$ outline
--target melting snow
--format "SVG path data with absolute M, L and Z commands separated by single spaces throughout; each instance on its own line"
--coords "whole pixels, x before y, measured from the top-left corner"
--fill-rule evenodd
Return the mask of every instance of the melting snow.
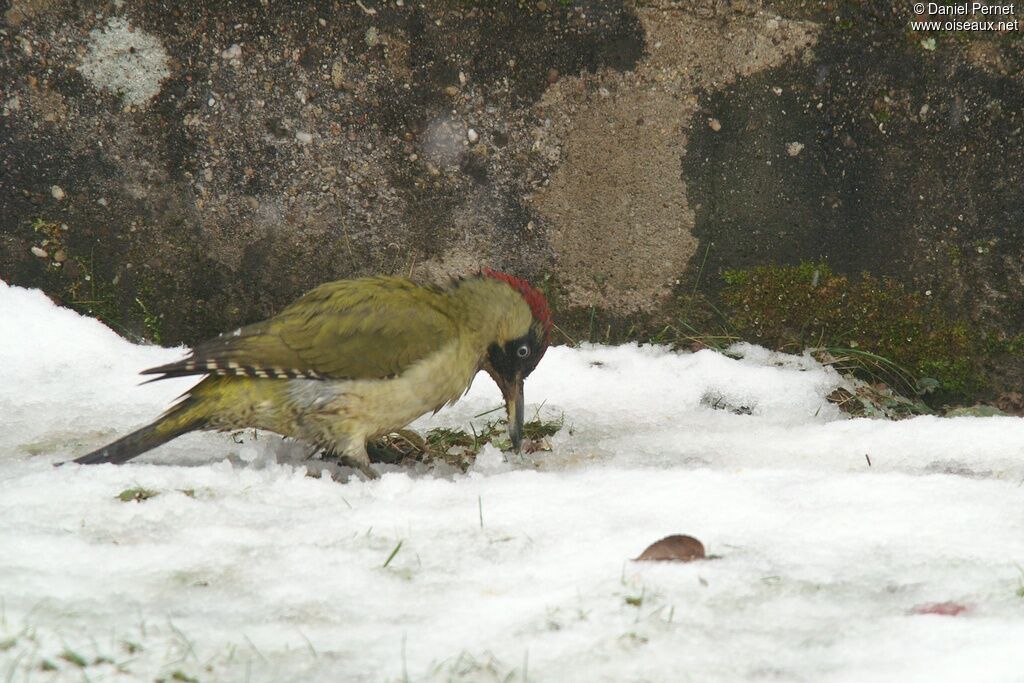
M 707 351 L 685 355 L 648 347 L 553 348 L 527 383 L 527 404 L 547 418 L 564 415 L 566 428 L 553 438 L 554 451 L 509 460 L 490 448 L 467 476 L 390 470 L 378 481 L 341 483 L 307 477 L 294 447 L 267 437 L 239 444 L 226 435 L 188 435 L 126 466 L 54 467 L 152 419 L 191 384 L 186 379 L 138 386 L 138 370 L 179 358 L 185 350 L 132 345 L 97 322 L 55 306 L 40 293 L 0 284 L 0 675 L 6 680 L 182 680 L 255 681 L 1019 681 L 1024 667 L 1024 418 L 922 418 L 896 422 L 848 419 L 823 398 L 843 380 L 810 359 L 739 346 L 740 361 Z M 630 563 L 651 542 L 673 533 L 694 535 L 719 559 L 687 564 Z M 497 388 L 481 376 L 464 402 L 414 426 L 467 425 L 473 416 L 500 404 Z M 121 502 L 117 494 L 134 486 L 160 492 L 143 502 Z

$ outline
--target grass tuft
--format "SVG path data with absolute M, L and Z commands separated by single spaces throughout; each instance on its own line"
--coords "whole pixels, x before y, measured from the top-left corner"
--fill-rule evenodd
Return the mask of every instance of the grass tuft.
M 76 652 L 70 649 L 65 649 L 59 656 L 59 658 L 79 668 L 85 668 L 89 665 L 86 659 Z
M 472 464 L 480 451 L 489 443 L 503 451 L 512 448 L 507 436 L 507 422 L 503 419 L 488 421 L 479 432 L 472 428 L 470 432 L 461 429 L 437 428 L 429 430 L 424 437 L 409 430 L 402 430 L 388 435 L 368 446 L 372 460 L 393 463 L 404 463 L 421 462 L 428 464 L 444 462 L 465 472 Z M 556 420 L 543 420 L 538 418 L 524 423 L 524 448 L 527 452 L 550 451 L 549 439 L 564 427 L 564 416 Z

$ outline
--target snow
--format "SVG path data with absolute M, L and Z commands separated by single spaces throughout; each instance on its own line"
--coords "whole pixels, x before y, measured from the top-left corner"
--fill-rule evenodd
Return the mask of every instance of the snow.
M 0 675 L 5 680 L 216 681 L 1019 681 L 1024 662 L 1024 418 L 923 418 L 894 422 L 847 418 L 823 398 L 844 380 L 812 360 L 741 345 L 738 360 L 708 351 L 685 355 L 654 347 L 552 348 L 526 386 L 528 412 L 566 421 L 550 452 L 509 458 L 489 448 L 468 475 L 388 469 L 380 481 L 344 483 L 306 476 L 299 447 L 265 436 L 238 444 L 227 434 L 186 435 L 126 466 L 54 467 L 158 416 L 191 382 L 184 380 L 139 385 L 138 370 L 182 357 L 186 350 L 132 345 L 99 323 L 53 305 L 42 293 L 0 284 Z M 696 536 L 718 559 L 688 564 L 632 563 L 648 544 L 674 532 Z M 501 401 L 493 382 L 481 375 L 464 401 L 414 426 L 465 426 Z M 914 613 L 946 601 L 968 608 L 958 616 Z M 117 495 L 136 486 L 160 492 L 144 502 L 122 502 Z

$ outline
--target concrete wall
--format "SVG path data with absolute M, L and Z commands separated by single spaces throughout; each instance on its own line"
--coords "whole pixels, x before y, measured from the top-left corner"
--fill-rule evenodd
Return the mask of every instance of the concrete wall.
M 324 280 L 383 271 L 437 278 L 487 265 L 524 274 L 551 287 L 568 334 L 583 335 L 587 310 L 611 321 L 670 316 L 680 288 L 696 288 L 713 298 L 723 269 L 824 259 L 838 272 L 892 275 L 976 322 L 1016 335 L 1024 326 L 1024 164 L 1021 36 L 988 34 L 927 36 L 908 30 L 909 10 L 891 3 L 654 1 L 349 1 L 177 2 L 14 0 L 4 8 L 0 42 L 0 276 L 90 309 L 125 332 L 189 343 L 270 314 L 308 288 Z

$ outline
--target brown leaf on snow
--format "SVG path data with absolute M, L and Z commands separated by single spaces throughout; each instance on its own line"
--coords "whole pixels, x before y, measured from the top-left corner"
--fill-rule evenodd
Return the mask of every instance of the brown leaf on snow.
M 685 535 L 671 535 L 652 544 L 641 553 L 634 561 L 665 561 L 688 562 L 696 560 L 705 559 L 706 555 L 703 544 L 695 538 Z

